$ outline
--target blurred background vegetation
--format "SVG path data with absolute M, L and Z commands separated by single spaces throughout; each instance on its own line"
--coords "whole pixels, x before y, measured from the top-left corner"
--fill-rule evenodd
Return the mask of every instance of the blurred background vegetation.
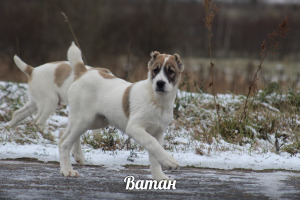
M 47 62 L 66 60 L 66 53 L 69 46 L 74 39 L 61 12 L 66 13 L 77 37 L 88 64 L 95 67 L 99 66 L 108 68 L 116 75 L 132 82 L 146 78 L 147 66 L 150 52 L 154 50 L 170 54 L 179 53 L 183 59 L 186 69 L 183 79 L 183 88 L 188 90 L 210 92 L 209 85 L 210 78 L 209 71 L 208 33 L 204 25 L 204 12 L 202 1 L 190 0 L 85 0 L 53 0 L 49 1 L 41 0 L 0 0 L 0 80 L 7 81 L 26 82 L 27 78 L 18 70 L 13 61 L 13 55 L 17 54 L 27 63 L 33 66 L 37 66 Z M 219 9 L 218 13 L 213 24 L 213 32 L 212 47 L 215 66 L 215 85 L 217 93 L 246 93 L 260 58 L 259 54 L 262 41 L 266 38 L 267 34 L 275 30 L 284 17 L 288 17 L 291 30 L 287 38 L 281 42 L 278 54 L 268 56 L 259 79 L 258 88 L 263 88 L 269 83 L 275 81 L 289 89 L 297 90 L 300 83 L 300 3 L 280 4 L 264 3 L 260 0 L 224 1 L 215 1 Z

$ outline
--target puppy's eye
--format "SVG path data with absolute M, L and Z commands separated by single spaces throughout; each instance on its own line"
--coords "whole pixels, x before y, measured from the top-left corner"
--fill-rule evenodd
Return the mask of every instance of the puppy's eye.
M 175 73 L 174 70 L 173 71 L 170 67 L 167 72 L 168 72 L 169 75 L 171 75 Z
M 158 74 L 160 70 L 160 69 L 161 68 L 157 67 L 153 70 L 154 74 Z

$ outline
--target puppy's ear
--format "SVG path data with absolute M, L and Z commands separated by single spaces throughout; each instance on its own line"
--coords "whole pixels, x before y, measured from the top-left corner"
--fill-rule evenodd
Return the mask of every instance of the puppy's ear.
M 180 72 L 183 72 L 184 68 L 184 67 L 183 63 L 182 63 L 179 55 L 175 53 L 174 55 L 175 57 L 176 62 L 178 66 Z
M 149 62 L 148 63 L 148 68 L 153 65 L 153 64 L 156 59 L 156 58 L 160 53 L 157 51 L 153 51 L 153 53 L 152 51 L 150 55 L 151 57 L 151 58 Z

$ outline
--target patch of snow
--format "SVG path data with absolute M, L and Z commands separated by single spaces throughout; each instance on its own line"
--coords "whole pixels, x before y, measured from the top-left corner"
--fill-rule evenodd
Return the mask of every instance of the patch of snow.
M 236 152 L 222 152 L 209 156 L 204 156 L 198 155 L 192 152 L 169 152 L 176 159 L 177 159 L 181 166 L 191 166 L 207 168 L 228 169 L 246 169 L 261 170 L 270 169 L 293 170 L 300 170 L 300 157 L 292 157 L 286 153 L 282 153 L 280 156 L 273 153 L 259 154 L 255 154 L 249 155 Z M 0 159 L 13 159 L 25 157 L 34 158 L 44 162 L 55 161 L 59 162 L 58 145 L 40 144 L 20 145 L 12 143 L 7 143 L 0 146 Z M 145 165 L 149 165 L 148 154 L 146 151 L 139 152 L 137 157 L 135 157 L 133 162 L 127 160 L 128 156 L 130 156 L 130 151 L 123 150 L 119 151 L 103 151 L 84 146 L 83 145 L 84 156 L 85 154 L 86 164 L 93 165 L 116 166 L 122 166 L 128 164 Z M 74 159 L 73 162 L 75 164 Z

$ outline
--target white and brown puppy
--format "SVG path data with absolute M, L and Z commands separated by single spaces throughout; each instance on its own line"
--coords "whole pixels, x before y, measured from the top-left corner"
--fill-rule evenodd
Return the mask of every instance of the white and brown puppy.
M 178 86 L 184 67 L 180 59 L 179 55 L 168 55 L 155 52 L 151 52 L 151 59 L 148 64 L 148 79 L 134 83 L 130 83 L 111 75 L 107 75 L 99 71 L 86 69 L 81 57 L 81 51 L 74 45 L 69 48 L 68 55 L 69 61 L 74 64 L 75 74 L 75 80 L 68 91 L 69 107 L 69 118 L 68 127 L 59 142 L 60 163 L 61 173 L 65 176 L 79 176 L 78 172 L 72 168 L 70 160 L 70 153 L 71 149 L 76 161 L 84 162 L 84 158 L 80 144 L 80 137 L 86 130 L 106 127 L 109 124 L 125 132 L 130 137 L 146 149 L 149 153 L 150 167 L 153 178 L 157 180 L 169 179 L 163 172 L 161 166 L 171 169 L 179 169 L 179 164 L 162 146 L 164 139 L 163 134 L 173 118 L 173 108 Z
M 23 62 L 19 57 L 15 55 L 14 60 L 16 64 L 19 68 L 22 71 L 28 76 L 29 100 L 23 107 L 18 110 L 14 112 L 13 116 L 8 125 L 12 127 L 18 124 L 27 117 L 33 115 L 37 110 L 37 116 L 34 121 L 35 123 L 41 130 L 45 128 L 46 121 L 49 117 L 55 110 L 60 103 L 64 104 L 68 104 L 68 99 L 67 92 L 71 84 L 74 80 L 74 71 L 71 66 L 70 62 L 66 61 L 62 61 L 58 62 L 48 63 L 34 68 Z M 104 74 L 106 72 L 111 74 L 108 70 L 100 68 L 95 69 L 102 69 Z M 87 68 L 92 69 L 88 65 Z

